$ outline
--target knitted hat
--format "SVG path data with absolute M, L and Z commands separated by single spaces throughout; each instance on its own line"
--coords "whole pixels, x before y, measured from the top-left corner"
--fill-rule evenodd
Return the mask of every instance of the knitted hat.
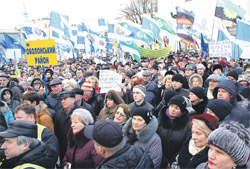
M 222 81 L 221 80 L 221 76 L 217 74 L 213 74 L 211 75 L 206 79 L 211 80 L 218 82 Z
M 83 85 L 81 87 L 82 90 L 85 91 L 93 91 L 93 89 L 92 85 L 89 81 L 85 81 Z
M 180 74 L 175 74 L 174 76 L 173 74 L 172 81 L 176 81 L 182 83 L 183 85 L 184 81 L 184 77 Z
M 202 64 L 198 64 L 197 67 L 197 69 L 204 69 L 205 71 L 205 66 Z
M 248 76 L 246 75 L 242 75 L 238 78 L 238 82 L 245 81 L 249 84 L 250 82 L 250 80 Z
M 133 112 L 132 117 L 135 116 L 140 116 L 144 119 L 147 124 L 151 121 L 152 117 L 152 112 L 147 109 L 143 107 L 140 107 L 136 108 Z
M 85 125 L 88 125 L 93 123 L 94 122 L 93 118 L 91 114 L 88 110 L 80 108 L 76 109 L 75 109 L 72 114 L 71 117 L 75 115 L 77 115 L 82 121 Z
M 176 95 L 172 97 L 169 102 L 169 105 L 174 104 L 178 106 L 181 110 L 182 114 L 186 109 L 186 103 L 185 99 L 181 96 L 180 95 Z
M 206 97 L 204 92 L 203 88 L 199 87 L 195 87 L 191 89 L 190 92 L 191 92 L 197 96 L 198 98 L 203 99 Z
M 167 104 L 173 96 L 174 96 L 178 94 L 173 90 L 167 90 L 164 94 L 163 98 L 164 98 L 165 103 Z
M 219 120 L 215 117 L 212 115 L 205 113 L 206 114 L 193 115 L 190 119 L 190 126 L 192 126 L 192 121 L 193 119 L 197 119 L 202 121 L 205 122 L 205 123 L 210 130 L 212 131 L 218 128 L 219 126 Z
M 193 70 L 195 68 L 190 64 L 186 66 L 185 69 L 186 70 Z
M 140 92 L 143 96 L 144 98 L 146 95 L 146 88 L 142 85 L 137 85 L 133 88 L 133 92 L 135 90 Z
M 231 71 L 229 72 L 228 72 L 226 76 L 230 76 L 233 77 L 237 82 L 238 78 L 238 73 L 235 71 Z
M 232 110 L 233 107 L 232 104 L 227 101 L 223 99 L 213 99 L 215 100 L 211 100 L 207 105 L 206 108 L 209 108 L 219 119 L 219 121 L 223 121 L 225 118 L 225 117 L 229 115 Z
M 250 153 L 250 134 L 248 130 L 241 124 L 237 122 L 231 121 L 232 122 L 222 123 L 219 127 L 219 128 L 215 130 L 209 135 L 208 139 L 208 143 L 213 145 L 216 146 L 224 151 L 230 156 L 231 156 L 233 160 L 237 165 L 241 166 L 245 165 L 248 161 L 248 160 Z

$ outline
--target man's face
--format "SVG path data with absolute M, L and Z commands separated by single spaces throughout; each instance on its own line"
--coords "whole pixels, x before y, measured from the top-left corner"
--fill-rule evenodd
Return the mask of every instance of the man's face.
M 0 77 L 0 81 L 1 87 L 6 87 L 9 81 L 10 80 L 4 77 Z
M 150 71 L 152 75 L 153 73 L 153 75 L 157 73 L 157 70 L 156 69 L 151 69 Z
M 76 73 L 77 78 L 79 78 L 79 79 L 83 77 L 83 72 L 81 70 L 77 70 Z
M 137 73 L 138 71 L 138 69 L 132 69 L 133 73 Z
M 1 147 L 2 150 L 3 148 L 6 158 L 6 159 L 10 159 L 11 158 L 16 157 L 25 152 L 28 150 L 28 144 L 26 143 L 19 145 L 17 143 L 17 137 L 13 137 L 15 138 L 5 138 L 5 141 Z
M 62 98 L 61 101 L 63 108 L 67 110 L 68 111 L 73 107 L 75 100 L 75 98 L 67 97 L 69 98 Z
M 217 99 L 223 99 L 229 102 L 231 98 L 231 94 L 226 90 L 222 88 L 219 88 L 218 91 L 217 95 Z
M 146 82 L 150 81 L 151 77 L 152 76 L 143 76 L 143 80 Z
M 221 69 L 216 69 L 216 71 L 215 69 L 213 73 L 216 74 L 220 75 L 221 73 Z
M 173 86 L 174 90 L 178 89 L 182 87 L 182 83 L 181 83 L 177 81 L 173 81 L 172 84 L 172 88 Z
M 34 115 L 30 114 L 30 115 L 25 113 L 23 110 L 18 110 L 20 111 L 15 112 L 14 116 L 17 121 L 25 121 L 33 123 L 35 123 L 35 120 Z M 30 104 L 31 104 L 30 100 L 29 103 Z M 27 103 L 29 102 L 24 102 Z
M 213 80 L 209 80 L 209 88 L 210 90 L 214 90 L 214 88 L 220 83 L 218 82 Z
M 190 69 L 186 69 L 188 70 L 185 70 L 185 75 L 189 77 L 190 76 L 192 75 L 194 71 Z
M 133 90 L 133 97 L 135 102 L 139 102 L 143 100 L 144 98 L 142 94 L 138 91 L 137 90 Z
M 58 95 L 61 93 L 62 89 L 62 88 L 61 84 L 57 84 L 59 85 L 55 85 L 51 86 L 52 92 L 53 94 Z
M 78 94 L 75 94 L 75 101 L 77 102 L 81 100 L 82 99 L 82 95 Z
M 231 76 L 227 76 L 227 79 L 230 80 L 234 81 L 235 84 L 237 82 L 235 78 Z
M 199 75 L 203 75 L 204 73 L 204 69 L 200 68 L 198 69 L 197 70 L 197 71 Z

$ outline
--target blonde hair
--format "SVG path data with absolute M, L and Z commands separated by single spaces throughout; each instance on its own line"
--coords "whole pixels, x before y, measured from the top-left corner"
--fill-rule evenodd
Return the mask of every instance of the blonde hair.
M 87 78 L 87 81 L 94 80 L 95 82 L 95 87 L 99 88 L 99 81 L 95 76 L 91 76 Z
M 192 119 L 192 127 L 195 126 L 195 127 L 203 132 L 208 136 L 210 135 L 212 131 L 210 130 L 204 121 L 197 119 Z
M 163 80 L 163 84 L 165 85 L 167 80 L 171 80 L 172 82 L 172 79 L 173 75 L 170 75 L 170 74 L 166 76 Z

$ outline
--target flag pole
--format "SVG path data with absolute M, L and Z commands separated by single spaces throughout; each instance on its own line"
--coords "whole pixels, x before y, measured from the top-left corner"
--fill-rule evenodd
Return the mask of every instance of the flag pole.
M 48 93 L 47 89 L 46 80 L 45 74 L 44 65 L 42 65 L 43 73 L 44 80 L 45 88 L 46 95 L 47 105 L 49 105 Z

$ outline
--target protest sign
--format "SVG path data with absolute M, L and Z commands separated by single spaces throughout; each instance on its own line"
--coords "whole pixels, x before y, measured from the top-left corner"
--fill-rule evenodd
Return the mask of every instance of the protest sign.
M 107 70 L 100 70 L 99 79 L 99 85 L 101 89 L 101 93 L 106 93 L 111 89 L 115 90 L 116 91 L 121 92 L 121 87 L 120 89 L 119 84 L 121 84 L 122 80 L 122 76 L 117 73 L 113 71 Z
M 50 39 L 46 40 L 39 40 L 25 41 L 25 54 L 26 52 L 28 66 L 41 65 L 57 65 L 57 58 L 56 53 L 55 40 L 53 39 Z
M 209 45 L 209 56 L 212 57 L 226 57 L 228 58 L 232 56 L 232 49 L 231 42 L 229 40 L 226 40 L 222 41 L 218 41 L 210 42 Z

